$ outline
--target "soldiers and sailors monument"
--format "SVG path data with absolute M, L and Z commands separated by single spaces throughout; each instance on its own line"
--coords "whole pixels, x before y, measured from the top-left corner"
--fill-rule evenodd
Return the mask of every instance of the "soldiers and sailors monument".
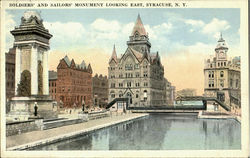
M 14 42 L 13 46 L 16 50 L 15 61 L 15 96 L 11 100 L 11 106 L 9 116 L 14 119 L 23 120 L 27 120 L 29 117 L 34 116 L 34 109 L 38 109 L 39 113 L 39 116 L 46 118 L 49 117 L 56 117 L 56 115 L 53 111 L 52 106 L 52 100 L 49 95 L 48 68 L 48 55 L 50 47 L 49 41 L 52 36 L 49 32 L 43 25 L 43 21 L 39 13 L 35 11 L 26 11 L 21 19 L 21 24 L 10 32 L 14 37 Z M 36 108 L 33 106 L 37 106 Z

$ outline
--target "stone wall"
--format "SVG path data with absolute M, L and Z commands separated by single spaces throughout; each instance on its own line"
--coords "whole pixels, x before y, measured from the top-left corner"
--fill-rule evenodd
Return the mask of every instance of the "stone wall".
M 38 123 L 34 120 L 29 120 L 27 121 L 22 121 L 16 122 L 6 123 L 6 136 L 8 136 L 24 133 L 32 131 L 38 130 L 42 129 L 36 124 Z

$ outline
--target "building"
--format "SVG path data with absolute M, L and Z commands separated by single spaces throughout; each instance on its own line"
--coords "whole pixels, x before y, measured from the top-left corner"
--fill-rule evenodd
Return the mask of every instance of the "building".
M 56 86 L 57 84 L 57 72 L 55 71 L 49 71 L 49 93 L 51 97 L 53 100 L 57 100 L 56 92 L 57 90 Z
M 94 105 L 100 107 L 106 107 L 107 103 L 108 103 L 108 80 L 107 76 L 105 76 L 99 75 L 98 77 L 97 73 L 92 79 L 93 95 L 94 101 Z
M 241 97 L 241 88 L 240 61 L 240 57 L 236 57 L 232 60 L 228 60 L 227 54 L 228 50 L 228 48 L 225 41 L 221 35 L 220 39 L 218 41 L 217 45 L 215 49 L 215 55 L 209 59 L 206 59 L 205 62 L 204 73 L 205 77 L 204 94 L 206 96 L 219 98 L 218 99 L 223 102 L 227 105 L 233 107 L 240 107 Z
M 119 59 L 117 56 L 115 46 L 114 46 L 111 58 L 110 58 L 108 70 L 109 86 L 109 102 L 119 97 L 128 97 L 130 106 L 161 106 L 166 104 L 166 88 L 164 76 L 164 68 L 161 62 L 160 57 L 158 52 L 154 53 L 150 52 L 151 44 L 148 35 L 146 31 L 139 15 L 138 15 L 137 19 L 128 42 L 127 43 L 127 48 L 124 54 L 123 53 Z
M 51 97 L 54 99 L 59 103 L 64 105 L 60 105 L 61 107 L 70 108 L 82 107 L 82 103 L 89 107 L 92 106 L 93 101 L 92 100 L 92 69 L 90 63 L 87 67 L 84 61 L 80 64 L 79 65 L 75 63 L 73 58 L 70 62 L 68 56 L 65 56 L 64 58 L 60 60 L 60 62 L 57 67 L 57 75 L 56 72 L 50 71 L 50 80 L 49 78 Z
M 194 96 L 198 95 L 197 94 L 196 89 L 189 88 L 185 88 L 187 89 L 184 89 L 177 91 L 177 97 Z
M 10 48 L 8 53 L 5 53 L 6 65 L 5 70 L 6 68 L 5 74 L 6 72 L 6 99 L 9 100 L 13 97 L 14 97 L 15 93 L 15 50 L 14 48 Z
M 175 100 L 175 86 L 171 86 L 173 85 L 166 79 L 165 78 L 166 86 L 166 99 L 167 105 L 173 105 Z

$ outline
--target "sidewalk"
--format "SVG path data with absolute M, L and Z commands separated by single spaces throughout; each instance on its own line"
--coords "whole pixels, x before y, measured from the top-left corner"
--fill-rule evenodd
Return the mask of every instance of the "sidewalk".
M 19 146 L 30 143 L 35 142 L 44 142 L 48 142 L 49 139 L 58 139 L 61 135 L 63 139 L 66 136 L 62 136 L 72 133 L 76 132 L 89 131 L 99 127 L 108 126 L 114 123 L 122 122 L 128 120 L 128 119 L 132 119 L 136 117 L 140 117 L 145 115 L 147 114 L 137 114 L 131 113 L 133 114 L 116 115 L 112 115 L 112 117 L 106 117 L 101 119 L 91 120 L 90 121 L 78 124 L 70 125 L 42 131 L 34 131 L 18 135 L 10 136 L 6 138 L 6 144 L 7 148 L 13 147 L 15 146 Z

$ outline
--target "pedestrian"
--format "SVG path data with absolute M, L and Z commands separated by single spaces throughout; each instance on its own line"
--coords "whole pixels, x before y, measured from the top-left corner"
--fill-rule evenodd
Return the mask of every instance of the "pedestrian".
M 34 115 L 37 116 L 38 106 L 37 107 L 37 102 L 35 102 L 34 105 Z
M 84 110 L 85 106 L 85 101 L 83 99 L 82 104 L 82 112 L 84 112 L 85 108 Z

